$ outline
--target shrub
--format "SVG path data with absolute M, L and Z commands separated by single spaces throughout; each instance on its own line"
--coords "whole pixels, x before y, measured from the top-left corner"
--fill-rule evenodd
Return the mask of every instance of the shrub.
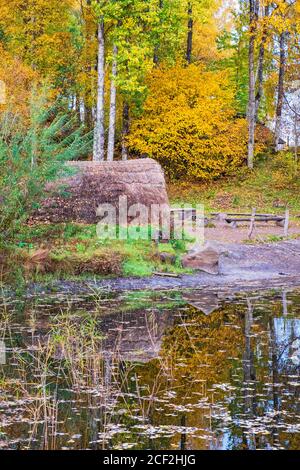
M 41 100 L 32 104 L 31 121 L 28 127 L 24 126 L 19 116 L 14 115 L 8 111 L 2 115 L 0 122 L 0 244 L 13 239 L 22 224 L 28 217 L 31 211 L 36 208 L 44 193 L 45 184 L 61 175 L 66 170 L 64 162 L 77 157 L 90 148 L 91 139 L 89 135 L 82 135 L 81 129 L 75 129 L 73 120 L 57 111 L 57 107 L 47 109 Z
M 245 159 L 247 140 L 247 124 L 245 119 L 235 119 L 234 102 L 234 92 L 230 87 L 228 78 L 224 72 L 208 71 L 200 66 L 192 65 L 184 68 L 176 66 L 172 68 L 155 70 L 149 80 L 149 94 L 144 107 L 144 113 L 134 120 L 129 138 L 129 145 L 132 151 L 142 154 L 146 154 L 160 161 L 171 179 L 213 179 L 232 172 L 242 164 Z

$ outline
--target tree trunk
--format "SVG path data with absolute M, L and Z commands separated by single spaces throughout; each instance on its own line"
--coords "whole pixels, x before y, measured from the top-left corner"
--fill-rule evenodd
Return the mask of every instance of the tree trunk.
M 154 63 L 157 67 L 159 64 L 159 54 L 160 42 L 159 33 L 158 35 L 154 49 L 154 53 L 153 60 Z M 158 5 L 158 7 L 161 11 L 164 5 L 163 0 L 159 0 Z
M 248 113 L 248 125 L 249 129 L 248 152 L 248 165 L 249 169 L 253 169 L 254 165 L 254 158 L 255 136 L 255 36 L 256 30 L 257 8 L 257 2 L 254 0 L 250 0 L 250 28 L 249 51 L 249 90 Z
M 243 373 L 244 382 L 246 385 L 244 393 L 244 412 L 248 417 L 252 417 L 256 416 L 257 405 L 256 398 L 255 382 L 256 380 L 256 372 L 254 358 L 253 348 L 251 340 L 251 336 L 253 323 L 253 306 L 251 300 L 247 298 L 247 303 L 248 307 L 245 313 L 245 325 L 244 330 L 245 346 L 245 350 L 243 356 Z
M 97 32 L 98 30 L 92 19 L 91 8 L 91 0 L 86 0 L 86 3 L 80 2 L 81 10 L 81 14 L 84 25 L 84 51 L 83 49 L 84 66 L 86 70 L 86 74 L 87 80 L 84 86 L 83 100 L 84 122 L 85 127 L 88 131 L 92 131 L 94 126 L 93 117 L 93 109 L 92 104 L 91 106 L 94 84 L 94 80 L 92 77 L 95 75 L 91 71 L 97 71 L 97 67 L 94 63 L 94 59 L 90 56 L 92 55 L 90 45 L 94 38 L 98 36 Z
M 157 44 L 156 44 L 154 48 L 153 62 L 157 67 L 159 63 L 158 50 L 159 48 Z
M 188 5 L 188 26 L 187 43 L 187 47 L 186 60 L 188 64 L 191 64 L 192 59 L 193 39 L 193 27 L 194 23 L 193 18 L 193 12 L 192 5 L 190 2 Z
M 76 107 L 75 105 L 76 111 L 76 116 L 79 124 L 80 122 L 80 125 L 82 121 L 81 116 L 81 98 L 79 94 L 77 92 L 76 97 Z
M 123 114 L 122 135 L 122 160 L 124 160 L 124 161 L 128 160 L 128 151 L 127 144 L 126 140 L 129 133 L 130 128 L 129 113 L 129 104 L 126 102 L 124 102 L 123 107 Z
M 258 62 L 257 83 L 257 91 L 255 101 L 255 121 L 258 122 L 258 115 L 260 104 L 263 94 L 263 87 L 264 69 L 265 49 L 268 33 L 266 21 L 264 22 L 262 37 L 260 46 Z M 270 9 L 269 5 L 266 5 L 264 11 L 264 20 L 269 17 Z
M 92 108 L 87 104 L 88 98 L 89 97 L 85 96 L 84 103 L 84 124 L 86 128 L 88 131 L 92 130 L 93 126 Z
M 284 96 L 284 84 L 286 64 L 286 32 L 282 32 L 280 36 L 280 57 L 279 72 L 278 81 L 277 102 L 276 113 L 275 136 L 275 150 L 279 152 L 280 146 L 280 141 L 282 129 L 282 116 Z
M 107 156 L 107 161 L 113 161 L 114 157 L 115 140 L 116 118 L 116 89 L 117 67 L 117 55 L 118 51 L 117 46 L 114 45 L 113 50 L 112 76 L 111 80 L 110 97 L 110 104 L 109 127 L 108 145 Z
M 294 147 L 295 165 L 296 170 L 297 172 L 298 164 L 298 145 L 299 147 L 298 138 L 298 117 L 297 113 L 295 113 L 294 124 Z
M 105 71 L 105 47 L 104 28 L 104 24 L 103 20 L 101 20 L 98 27 L 98 69 L 97 104 L 96 119 L 94 135 L 93 161 L 103 161 L 105 156 L 105 130 L 104 119 L 105 115 L 104 110 L 104 93 Z

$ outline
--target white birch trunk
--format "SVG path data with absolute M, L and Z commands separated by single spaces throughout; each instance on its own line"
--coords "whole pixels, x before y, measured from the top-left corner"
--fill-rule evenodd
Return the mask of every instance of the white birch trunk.
M 278 81 L 277 102 L 276 112 L 275 135 L 275 150 L 278 152 L 280 149 L 280 142 L 282 131 L 282 117 L 284 97 L 284 83 L 286 67 L 286 40 L 287 36 L 284 31 L 280 36 L 280 60 Z
M 122 160 L 124 161 L 128 160 L 127 135 L 128 137 L 129 131 L 129 106 L 127 102 L 125 101 L 123 105 L 123 113 L 122 134 Z
M 116 118 L 116 89 L 117 67 L 117 53 L 118 51 L 116 46 L 114 46 L 113 49 L 112 77 L 111 81 L 110 94 L 110 104 L 109 127 L 108 145 L 107 154 L 107 160 L 112 162 L 114 158 L 115 140 Z
M 104 109 L 104 94 L 105 72 L 105 47 L 104 28 L 104 24 L 103 20 L 101 20 L 98 27 L 98 74 L 97 97 L 97 104 L 96 119 L 94 133 L 93 161 L 103 161 L 105 156 L 105 125 L 104 120 L 105 116 Z
M 248 113 L 248 125 L 249 129 L 248 150 L 248 168 L 252 170 L 254 166 L 255 134 L 255 120 L 256 116 L 255 87 L 255 45 L 256 21 L 256 0 L 250 0 L 250 28 L 249 51 L 249 90 Z
M 256 82 L 257 80 L 257 90 L 255 100 L 255 118 L 256 124 L 258 121 L 258 116 L 260 105 L 261 100 L 263 96 L 263 91 L 264 71 L 266 46 L 268 35 L 268 29 L 266 20 L 270 14 L 270 6 L 266 5 L 263 10 L 262 18 L 263 18 L 265 22 L 263 26 L 263 30 L 259 52 L 258 62 L 257 77 Z

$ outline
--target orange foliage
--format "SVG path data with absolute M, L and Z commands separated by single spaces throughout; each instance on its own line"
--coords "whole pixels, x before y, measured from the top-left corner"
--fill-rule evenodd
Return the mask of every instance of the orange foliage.
M 17 58 L 12 56 L 3 50 L 0 44 L 0 80 L 5 84 L 5 98 L 0 105 L 0 112 L 10 107 L 13 108 L 15 114 L 20 114 L 24 116 L 28 115 L 28 105 L 33 81 L 37 79 L 37 74 L 29 67 L 25 65 Z
M 25 2 L 22 0 L 11 0 L 8 2 L 5 0 L 0 0 L 0 29 L 4 34 L 4 39 L 3 43 L 7 51 L 15 57 L 18 57 L 22 62 L 36 70 L 43 77 L 50 79 L 52 83 L 58 87 L 62 81 L 61 74 L 64 73 L 64 80 L 68 79 L 70 64 L 75 60 L 70 29 L 71 23 L 72 2 L 68 0 L 28 0 Z

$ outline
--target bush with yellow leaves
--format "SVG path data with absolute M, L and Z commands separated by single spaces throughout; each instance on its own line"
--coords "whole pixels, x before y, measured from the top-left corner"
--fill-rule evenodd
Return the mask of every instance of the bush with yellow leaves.
M 161 163 L 165 169 L 170 179 L 187 179 L 192 180 L 213 179 L 232 172 L 244 162 L 247 151 L 247 124 L 245 119 L 239 119 L 235 118 L 234 101 L 234 91 L 230 86 L 228 76 L 223 72 L 206 70 L 201 66 L 191 65 L 187 67 L 178 66 L 171 68 L 154 70 L 148 80 L 149 94 L 144 106 L 144 113 L 133 121 L 128 143 L 132 153 L 147 154 Z

